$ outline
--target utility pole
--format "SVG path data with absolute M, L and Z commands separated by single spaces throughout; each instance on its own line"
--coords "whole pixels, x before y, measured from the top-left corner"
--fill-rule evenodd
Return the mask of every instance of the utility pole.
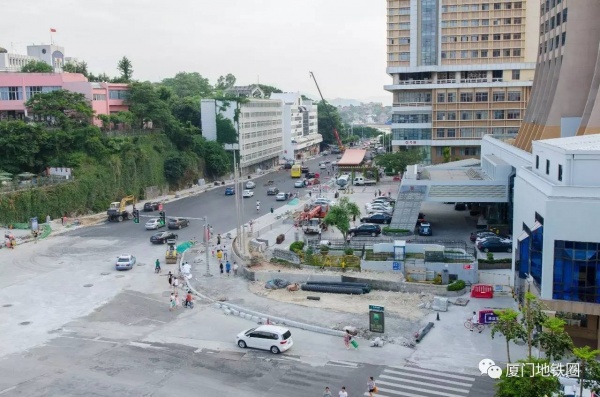
M 238 248 L 241 248 L 241 243 L 240 222 L 240 210 L 238 201 L 238 197 L 243 193 L 239 189 L 238 182 L 237 159 L 236 155 L 236 151 L 234 149 L 233 153 L 234 157 L 234 197 L 236 212 L 236 239 L 238 244 Z
M 205 276 L 207 277 L 211 277 L 213 275 L 210 273 L 209 256 L 209 252 L 210 246 L 209 248 L 210 238 L 210 230 L 207 216 L 205 216 L 204 219 L 205 222 L 204 227 L 204 235 L 206 263 L 206 272 Z

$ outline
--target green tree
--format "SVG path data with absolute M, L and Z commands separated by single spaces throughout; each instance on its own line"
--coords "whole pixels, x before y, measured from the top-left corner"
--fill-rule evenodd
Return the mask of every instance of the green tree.
M 134 82 L 129 85 L 129 93 L 126 102 L 129 106 L 129 110 L 134 116 L 140 128 L 144 128 L 147 123 L 152 122 L 154 127 L 161 127 L 174 121 L 174 119 L 167 103 L 160 98 L 157 88 L 151 82 Z
M 270 98 L 272 93 L 282 93 L 283 91 L 275 87 L 267 85 L 259 84 L 258 83 L 259 88 L 264 92 L 265 96 L 265 98 Z
M 26 171 L 31 172 L 39 172 L 43 168 L 45 159 L 41 156 L 41 150 L 44 146 L 48 138 L 47 132 L 39 125 L 25 123 L 21 121 L 4 121 L 0 123 L 0 169 L 15 174 Z
M 225 76 L 221 76 L 219 77 L 215 86 L 215 90 L 223 91 L 234 86 L 236 82 L 236 78 L 233 74 L 229 73 Z
M 197 128 L 201 128 L 200 119 L 201 116 L 200 111 L 200 97 L 173 97 L 169 103 L 171 112 L 176 119 L 183 124 L 189 123 Z
M 131 81 L 133 73 L 133 69 L 131 61 L 125 56 L 119 60 L 117 67 L 120 73 L 120 82 L 127 83 Z
M 57 90 L 49 92 L 36 94 L 25 103 L 30 112 L 35 115 L 63 127 L 75 124 L 87 124 L 91 123 L 94 112 L 90 104 L 85 95 L 65 90 Z
M 178 186 L 181 180 L 184 175 L 186 170 L 186 166 L 185 162 L 180 155 L 172 155 L 165 160 L 164 165 L 164 174 L 167 180 L 174 185 Z
M 33 61 L 30 61 L 21 68 L 21 72 L 26 73 L 52 73 L 54 72 L 54 68 L 50 65 L 45 62 L 32 60 Z
M 82 74 L 87 77 L 89 77 L 88 67 L 86 61 L 81 61 L 83 62 L 70 62 L 64 65 L 63 67 L 63 71 L 69 73 L 78 73 Z
M 206 98 L 211 96 L 213 92 L 213 88 L 208 79 L 196 72 L 189 73 L 185 72 L 180 72 L 171 78 L 167 78 L 162 81 L 162 84 L 172 89 L 175 95 L 180 98 L 195 97 Z
M 525 295 L 525 303 L 522 308 L 523 315 L 521 319 L 521 323 L 525 332 L 525 337 L 528 347 L 528 357 L 532 357 L 532 347 L 538 344 L 539 334 L 535 331 L 545 323 L 548 318 L 548 316 L 544 313 L 543 308 L 540 302 L 534 294 L 527 292 Z
M 207 141 L 203 136 L 194 136 L 194 152 L 205 161 L 205 172 L 207 176 L 214 178 L 218 177 L 227 173 L 232 169 L 232 159 L 228 152 L 224 150 L 223 146 L 217 142 L 213 141 Z
M 451 148 L 449 147 L 444 147 L 442 151 L 443 159 L 444 163 L 446 163 L 450 162 L 451 158 Z
M 553 376 L 543 376 L 537 369 L 541 366 L 550 366 L 549 360 L 543 359 L 538 359 L 531 357 L 527 359 L 518 361 L 519 369 L 518 376 L 507 376 L 507 370 L 503 370 L 502 375 L 496 384 L 496 397 L 532 397 L 553 396 L 560 391 L 560 383 L 557 377 Z M 522 368 L 523 373 L 519 372 Z
M 350 201 L 348 197 L 342 197 L 337 204 L 330 207 L 328 212 L 324 219 L 325 224 L 336 227 L 342 234 L 344 239 L 346 239 L 350 228 L 350 222 L 351 218 L 360 216 L 360 208 L 354 203 Z
M 236 129 L 233 123 L 230 119 L 224 117 L 220 114 L 217 114 L 216 118 L 217 138 L 217 142 L 224 144 L 232 144 L 238 142 L 237 136 L 238 136 Z
M 336 129 L 341 139 L 344 129 L 339 113 L 336 107 L 322 101 L 320 101 L 317 106 L 318 112 L 318 130 L 323 138 L 323 143 L 328 144 L 338 144 L 334 134 L 334 128 Z
M 570 336 L 566 332 L 564 328 L 566 324 L 564 320 L 554 317 L 548 317 L 543 324 L 543 331 L 539 337 L 539 345 L 544 350 L 546 358 L 552 361 L 559 361 L 573 350 L 573 342 Z
M 600 393 L 600 364 L 596 358 L 600 354 L 600 350 L 591 349 L 589 346 L 578 348 L 574 348 L 573 351 L 574 358 L 573 363 L 578 364 L 579 373 L 578 378 L 580 385 L 579 395 L 582 396 L 582 394 L 584 387 L 596 393 Z
M 498 317 L 498 321 L 492 325 L 491 334 L 492 340 L 496 334 L 502 334 L 504 337 L 506 342 L 507 356 L 507 362 L 511 363 L 510 352 L 510 342 L 525 339 L 525 332 L 518 320 L 519 313 L 516 311 L 509 308 L 504 310 L 496 312 L 495 313 Z
M 378 165 L 384 168 L 387 173 L 400 173 L 405 171 L 408 165 L 417 164 L 422 160 L 422 153 L 418 150 L 412 149 L 410 150 L 400 151 L 393 153 L 386 153 L 376 156 L 375 160 Z

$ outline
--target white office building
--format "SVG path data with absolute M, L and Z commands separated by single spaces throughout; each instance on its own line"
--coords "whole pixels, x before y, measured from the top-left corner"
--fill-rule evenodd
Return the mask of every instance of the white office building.
M 318 116 L 317 105 L 309 100 L 303 100 L 301 96 L 298 92 L 293 93 L 275 93 L 271 94 L 271 99 L 281 100 L 282 104 L 283 122 L 283 153 L 280 159 L 285 161 L 292 160 L 302 160 L 314 156 L 320 152 L 320 144 L 323 140 L 322 136 L 318 133 Z
M 239 150 L 239 158 L 241 171 L 244 175 L 258 172 L 277 166 L 283 151 L 283 127 L 282 104 L 281 100 L 263 99 L 250 97 L 242 101 L 228 101 L 224 102 L 213 99 L 205 99 L 201 100 L 202 134 L 207 140 L 217 140 L 217 115 L 219 114 L 223 117 L 230 120 L 238 133 L 238 143 L 234 145 L 226 145 L 225 149 L 234 150 Z
M 21 68 L 32 61 L 42 61 L 52 66 L 56 72 L 60 72 L 65 63 L 64 51 L 64 47 L 63 47 L 52 44 L 50 45 L 33 45 L 27 46 L 27 55 L 12 53 L 0 48 L 0 71 L 7 72 L 17 72 L 21 71 Z

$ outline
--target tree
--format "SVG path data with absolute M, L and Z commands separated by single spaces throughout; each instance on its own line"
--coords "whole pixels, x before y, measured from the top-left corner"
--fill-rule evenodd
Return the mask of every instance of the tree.
M 133 70 L 131 61 L 125 56 L 118 62 L 117 68 L 121 74 L 120 79 L 121 82 L 128 83 L 132 80 Z
M 185 161 L 178 155 L 173 155 L 166 159 L 164 163 L 164 174 L 167 180 L 171 183 L 178 185 L 182 177 L 184 176 L 186 169 Z
M 165 101 L 161 100 L 157 89 L 151 82 L 134 82 L 129 85 L 129 94 L 126 101 L 129 106 L 129 110 L 135 117 L 140 128 L 144 128 L 147 123 L 152 122 L 154 127 L 161 127 L 174 120 L 168 105 Z
M 26 73 L 52 73 L 54 72 L 54 68 L 50 65 L 45 62 L 32 60 L 26 64 L 21 68 L 21 72 Z
M 497 333 L 501 334 L 505 337 L 507 353 L 507 362 L 511 363 L 510 354 L 510 342 L 513 341 L 525 339 L 525 332 L 522 326 L 518 321 L 519 313 L 516 311 L 509 308 L 495 313 L 498 317 L 498 320 L 492 325 L 491 336 L 493 339 Z
M 39 125 L 25 123 L 21 121 L 5 121 L 0 123 L 0 169 L 12 173 L 18 173 L 26 171 L 39 172 L 44 164 L 42 149 L 48 137 L 47 132 Z
M 378 165 L 384 168 L 387 173 L 392 173 L 397 174 L 405 171 L 408 165 L 417 164 L 422 160 L 422 153 L 418 150 L 412 149 L 410 150 L 401 151 L 393 153 L 387 153 L 376 156 L 375 160 Z
M 444 164 L 450 162 L 451 158 L 451 148 L 449 147 L 444 147 L 442 152 Z
M 541 304 L 534 294 L 527 292 L 525 295 L 525 304 L 522 308 L 523 318 L 522 316 L 521 322 L 526 334 L 526 340 L 528 347 L 528 357 L 532 357 L 532 347 L 537 344 L 540 335 L 535 331 L 544 324 L 548 317 L 544 312 Z
M 171 112 L 176 119 L 183 124 L 189 123 L 194 126 L 199 128 L 201 127 L 200 120 L 201 115 L 200 112 L 200 97 L 173 97 L 169 103 Z
M 171 78 L 167 78 L 162 81 L 162 85 L 171 88 L 175 95 L 180 98 L 193 97 L 197 97 L 206 98 L 211 96 L 213 92 L 213 88 L 208 79 L 196 72 L 190 73 L 184 72 L 180 72 Z
M 318 112 L 318 130 L 323 138 L 323 143 L 328 144 L 338 144 L 333 132 L 334 128 L 338 131 L 338 134 L 342 134 L 344 128 L 339 115 L 337 108 L 320 100 L 317 106 Z
M 232 167 L 232 159 L 228 152 L 225 151 L 221 144 L 215 141 L 207 141 L 203 136 L 194 136 L 194 143 L 193 150 L 197 155 L 205 160 L 205 171 L 206 175 L 215 178 L 228 173 Z
M 234 86 L 236 82 L 236 78 L 233 74 L 229 73 L 225 76 L 220 76 L 217 81 L 217 84 L 215 85 L 215 89 L 221 91 L 223 91 Z
M 217 142 L 224 144 L 232 144 L 238 142 L 238 135 L 235 127 L 231 120 L 222 116 L 221 114 L 217 114 L 216 118 L 217 138 Z
M 31 113 L 54 124 L 64 127 L 74 124 L 87 124 L 91 123 L 94 112 L 90 104 L 85 95 L 65 90 L 57 90 L 49 92 L 36 94 L 25 103 L 26 107 L 30 110 Z
M 265 98 L 270 98 L 271 94 L 274 93 L 282 93 L 283 91 L 275 87 L 267 85 L 259 84 L 258 83 L 259 88 L 264 92 L 265 96 Z
M 63 71 L 69 73 L 78 73 L 82 74 L 87 77 L 91 76 L 88 72 L 87 65 L 88 64 L 84 61 L 80 62 L 70 62 L 64 65 L 63 67 Z
M 543 324 L 544 331 L 539 335 L 539 345 L 544 351 L 547 358 L 552 361 L 559 361 L 573 349 L 573 342 L 570 336 L 566 333 L 564 329 L 566 322 L 559 318 L 549 316 Z
M 350 201 L 348 197 L 342 197 L 337 204 L 330 207 L 328 212 L 324 219 L 325 224 L 336 227 L 342 234 L 344 239 L 346 240 L 350 227 L 350 220 L 351 218 L 360 216 L 360 208 L 354 203 Z
M 515 364 L 519 366 L 518 376 L 507 376 L 508 372 L 504 370 L 499 380 L 496 384 L 496 397 L 532 397 L 553 396 L 560 391 L 560 382 L 556 376 L 550 376 L 541 374 L 539 370 L 540 366 L 550 366 L 549 361 L 544 359 L 538 359 L 531 357 L 524 360 L 520 360 Z
M 579 395 L 582 396 L 583 389 L 584 387 L 596 393 L 600 393 L 600 363 L 595 359 L 600 354 L 600 350 L 594 350 L 587 346 L 580 348 L 573 348 L 573 354 L 576 358 L 572 362 L 578 364 L 578 369 L 579 371 L 578 378 L 580 385 Z

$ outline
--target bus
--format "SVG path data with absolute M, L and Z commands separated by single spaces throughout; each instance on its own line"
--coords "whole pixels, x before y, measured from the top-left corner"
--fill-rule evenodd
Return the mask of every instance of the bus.
M 339 187 L 339 189 L 345 189 L 348 185 L 350 181 L 350 175 L 346 174 L 339 177 L 336 182 Z
M 302 175 L 301 165 L 296 164 L 292 166 L 291 171 L 291 177 L 294 178 L 300 178 Z

